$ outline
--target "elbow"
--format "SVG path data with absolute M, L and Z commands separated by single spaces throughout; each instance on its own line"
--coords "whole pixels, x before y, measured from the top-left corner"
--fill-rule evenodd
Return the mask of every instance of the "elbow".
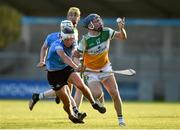
M 127 38 L 127 34 L 125 34 L 123 40 L 126 40 Z
M 123 40 L 126 40 L 127 39 L 127 35 L 125 34 L 120 36 L 122 37 L 119 39 Z
M 127 34 L 124 28 L 123 30 L 122 28 L 121 32 L 120 36 L 121 34 L 121 38 L 122 40 L 126 40 L 127 38 Z
M 41 49 L 41 51 L 46 52 L 47 48 L 48 47 L 42 46 Z

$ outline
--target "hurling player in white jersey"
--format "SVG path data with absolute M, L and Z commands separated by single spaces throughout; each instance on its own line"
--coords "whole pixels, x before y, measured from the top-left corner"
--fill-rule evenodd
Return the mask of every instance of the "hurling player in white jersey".
M 103 22 L 100 16 L 96 14 L 90 14 L 83 20 L 85 28 L 89 29 L 88 30 L 88 33 L 84 35 L 79 44 L 78 49 L 78 53 L 79 51 L 82 55 L 84 61 L 83 63 L 86 68 L 90 70 L 100 70 L 111 71 L 112 69 L 111 64 L 109 60 L 108 54 L 109 50 L 110 42 L 112 39 L 116 39 L 123 40 L 127 39 L 127 35 L 124 26 L 125 19 L 120 19 L 122 20 L 118 22 L 119 30 L 120 31 L 116 31 L 110 28 L 106 27 L 104 27 Z M 91 91 L 94 97 L 101 102 L 103 102 L 103 92 L 101 87 L 103 83 L 103 85 L 108 92 L 112 98 L 116 112 L 118 120 L 118 122 L 120 126 L 124 126 L 125 124 L 122 112 L 122 102 L 114 74 L 85 72 L 84 75 L 85 75 L 87 80 L 87 84 Z M 79 105 L 80 99 L 79 98 L 77 102 L 75 99 L 77 105 Z M 78 91 L 76 94 L 78 95 Z

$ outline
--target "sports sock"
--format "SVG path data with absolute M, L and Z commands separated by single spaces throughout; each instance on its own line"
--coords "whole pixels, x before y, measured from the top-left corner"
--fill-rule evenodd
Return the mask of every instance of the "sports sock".
M 77 106 L 75 106 L 74 105 L 73 110 L 75 114 L 79 113 Z
M 119 115 L 118 118 L 118 123 L 122 125 L 125 125 L 125 123 L 124 119 L 122 115 Z
M 40 92 L 39 97 L 40 100 L 44 98 L 44 93 L 41 93 Z

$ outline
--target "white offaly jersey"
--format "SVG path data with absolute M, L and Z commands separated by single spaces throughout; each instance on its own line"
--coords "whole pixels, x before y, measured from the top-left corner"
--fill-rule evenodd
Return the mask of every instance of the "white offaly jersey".
M 116 31 L 110 28 L 106 27 L 104 27 L 102 32 L 97 36 L 92 36 L 88 34 L 84 35 L 84 36 L 80 42 L 78 47 L 78 51 L 83 52 L 84 52 L 85 49 L 84 58 L 84 65 L 89 68 L 94 69 L 99 69 L 103 67 L 108 63 L 110 62 L 109 59 L 108 54 L 110 41 L 112 40 L 116 32 Z

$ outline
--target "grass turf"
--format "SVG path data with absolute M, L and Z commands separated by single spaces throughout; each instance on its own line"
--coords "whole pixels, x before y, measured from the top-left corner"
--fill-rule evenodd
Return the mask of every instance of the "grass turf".
M 68 120 L 67 115 L 64 111 L 62 107 L 62 102 L 58 105 L 51 101 L 39 101 L 31 112 L 28 108 L 28 100 L 0 100 L 0 128 L 3 129 L 24 129 L 22 128 L 29 129 L 119 129 L 118 123 L 114 108 L 112 102 L 106 102 L 105 105 L 107 107 L 107 111 L 105 114 L 101 114 L 94 110 L 88 102 L 83 102 L 81 106 L 81 111 L 87 112 L 87 116 L 85 119 L 85 124 L 74 124 Z M 124 110 L 124 115 L 127 126 L 120 128 L 123 129 L 180 129 L 180 103 L 164 103 L 160 102 L 156 103 L 152 102 L 145 103 L 141 102 L 124 102 L 123 106 Z

